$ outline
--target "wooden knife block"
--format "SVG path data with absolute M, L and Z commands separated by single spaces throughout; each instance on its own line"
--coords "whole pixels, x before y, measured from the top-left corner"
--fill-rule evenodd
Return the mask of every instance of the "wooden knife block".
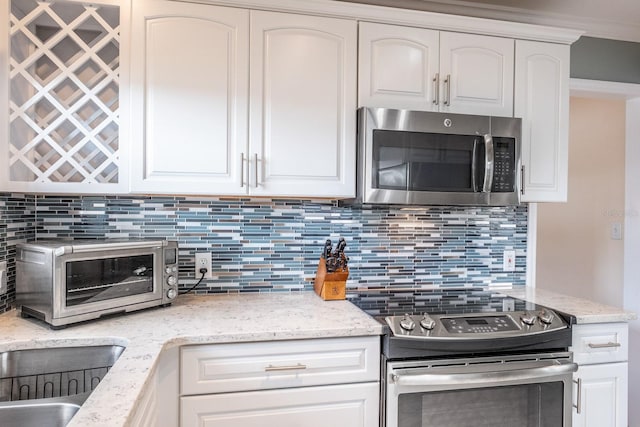
M 348 267 L 334 272 L 327 272 L 326 268 L 325 259 L 321 258 L 318 266 L 314 284 L 314 291 L 324 300 L 344 300 L 346 297 L 346 284 L 349 274 Z

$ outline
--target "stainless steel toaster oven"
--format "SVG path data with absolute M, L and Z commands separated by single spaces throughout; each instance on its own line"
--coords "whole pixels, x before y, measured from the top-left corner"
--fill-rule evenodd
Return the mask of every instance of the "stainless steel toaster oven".
M 170 304 L 178 295 L 178 248 L 176 242 L 164 240 L 113 240 L 52 240 L 18 244 L 16 256 L 16 304 L 21 316 L 39 318 L 54 327 L 61 327 L 69 324 L 150 307 Z

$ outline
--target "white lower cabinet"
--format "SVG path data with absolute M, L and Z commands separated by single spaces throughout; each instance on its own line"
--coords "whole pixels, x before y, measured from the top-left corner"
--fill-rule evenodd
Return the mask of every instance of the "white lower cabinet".
M 281 389 L 275 390 L 186 397 L 181 398 L 181 426 L 226 427 L 257 427 L 268 426 L 291 427 L 322 427 L 330 425 L 337 426 L 366 427 L 378 425 L 378 405 L 379 387 L 378 383 L 365 383 L 345 385 Z
M 573 427 L 627 427 L 628 411 L 628 325 L 624 323 L 611 323 L 607 324 L 596 324 L 574 325 L 573 330 L 573 343 L 574 361 L 579 364 L 579 369 L 574 375 Z
M 235 427 L 269 426 L 290 427 L 318 427 L 328 425 L 338 425 L 348 427 L 366 427 L 379 425 L 379 363 L 380 347 L 379 336 L 342 338 L 186 346 L 181 348 L 180 367 L 180 426 Z

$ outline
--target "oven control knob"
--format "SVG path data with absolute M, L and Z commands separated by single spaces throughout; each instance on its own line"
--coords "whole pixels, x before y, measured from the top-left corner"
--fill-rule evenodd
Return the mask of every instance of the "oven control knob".
M 548 325 L 552 323 L 554 319 L 554 313 L 550 311 L 546 310 L 542 310 L 539 314 L 538 316 L 541 322 Z
M 435 327 L 435 323 L 436 323 L 428 314 L 424 314 L 421 320 L 420 321 L 420 326 L 425 329 L 430 330 L 431 330 Z
M 522 322 L 523 323 L 530 326 L 534 325 L 536 320 L 537 315 L 533 315 L 529 313 L 524 313 L 520 318 Z
M 408 314 L 405 314 L 404 318 L 399 321 L 400 325 L 402 329 L 409 331 L 413 330 L 415 327 L 415 323 Z
M 177 291 L 173 288 L 168 290 L 166 295 L 168 299 L 173 300 L 171 299 L 175 299 L 177 295 Z
M 171 286 L 175 286 L 177 284 L 177 280 L 175 276 L 171 275 L 172 276 L 168 276 L 166 282 L 167 280 L 167 284 Z

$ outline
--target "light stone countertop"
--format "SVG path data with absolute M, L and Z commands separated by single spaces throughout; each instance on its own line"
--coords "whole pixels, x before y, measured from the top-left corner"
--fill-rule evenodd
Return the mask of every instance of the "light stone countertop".
M 546 290 L 522 287 L 524 289 L 500 289 L 499 292 L 512 297 L 521 299 L 548 307 L 549 308 L 574 316 L 577 324 L 622 322 L 626 322 L 637 319 L 637 314 L 617 307 L 601 304 L 585 299 L 565 295 Z
M 152 381 L 160 353 L 167 348 L 189 344 L 219 343 L 381 335 L 383 326 L 348 301 L 324 301 L 313 292 L 281 293 L 194 296 L 182 296 L 170 307 L 153 309 L 68 327 L 54 332 L 40 322 L 20 318 L 13 310 L 0 316 L 0 351 L 30 348 L 115 344 L 124 345 L 126 349 L 112 368 L 71 421 L 69 427 L 108 426 L 123 426 L 130 425 L 134 411 L 148 382 Z

